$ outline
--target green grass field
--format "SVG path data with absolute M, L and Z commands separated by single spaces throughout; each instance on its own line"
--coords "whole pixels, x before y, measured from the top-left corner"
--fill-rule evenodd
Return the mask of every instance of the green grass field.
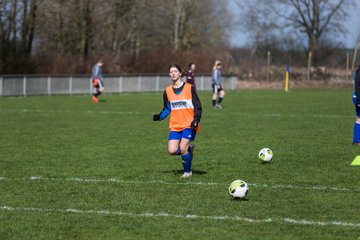
M 351 101 L 351 90 L 294 90 L 287 93 L 275 90 L 245 90 L 227 93 L 222 110 L 211 108 L 211 93 L 202 91 L 199 95 L 203 105 L 201 131 L 197 136 L 192 178 L 180 179 L 182 167 L 178 156 L 168 156 L 167 151 L 168 121 L 152 122 L 152 114 L 160 111 L 162 107 L 162 94 L 103 95 L 101 104 L 91 104 L 89 96 L 13 97 L 0 98 L 1 133 L 0 168 L 0 239 L 277 239 L 360 239 L 360 167 L 350 166 L 352 161 L 360 152 L 360 148 L 351 145 L 354 119 L 354 108 Z M 250 192 L 245 200 L 233 200 L 229 195 L 227 189 L 232 180 L 241 179 L 250 184 Z M 270 147 L 274 153 L 273 163 L 261 164 L 256 155 L 262 147 Z

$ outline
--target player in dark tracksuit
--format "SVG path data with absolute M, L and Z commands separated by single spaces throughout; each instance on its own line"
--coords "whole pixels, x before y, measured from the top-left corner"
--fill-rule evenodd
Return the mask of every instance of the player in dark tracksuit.
M 186 78 L 186 82 L 193 85 L 195 90 L 196 90 L 195 77 L 195 73 L 194 73 L 196 66 L 194 63 L 190 63 L 189 66 L 189 68 L 187 72 Z

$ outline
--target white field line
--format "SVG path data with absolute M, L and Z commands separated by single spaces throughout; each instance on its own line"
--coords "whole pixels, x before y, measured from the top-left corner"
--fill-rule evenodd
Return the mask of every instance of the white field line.
M 184 182 L 168 182 L 160 180 L 121 180 L 112 178 L 108 179 L 95 179 L 76 177 L 60 178 L 56 178 L 36 176 L 33 176 L 28 178 L 16 178 L 0 177 L 0 181 L 63 181 L 86 182 L 103 182 L 108 183 L 131 184 L 153 184 L 176 185 L 204 185 L 206 186 L 219 185 L 228 186 L 224 183 L 208 182 L 195 182 L 197 181 L 192 182 L 188 181 Z M 359 191 L 360 189 L 354 188 L 337 187 L 321 186 L 308 186 L 286 185 L 281 184 L 277 185 L 273 185 L 252 183 L 248 183 L 250 186 L 262 188 L 282 189 L 309 190 L 320 190 L 343 191 Z
M 146 218 L 170 218 L 193 219 L 198 219 L 215 220 L 222 221 L 226 220 L 231 221 L 238 221 L 252 223 L 282 223 L 296 225 L 308 225 L 331 226 L 352 227 L 356 228 L 360 228 L 360 223 L 356 223 L 337 221 L 316 221 L 301 219 L 293 219 L 289 218 L 277 219 L 269 218 L 261 219 L 257 219 L 245 217 L 235 216 L 217 216 L 205 215 L 185 214 L 187 215 L 179 214 L 172 214 L 163 212 L 157 213 L 148 212 L 140 213 L 125 212 L 121 211 L 99 210 L 89 210 L 71 209 L 73 208 L 65 209 L 52 209 L 42 208 L 26 207 L 22 207 L 0 206 L 0 210 L 6 211 L 35 212 L 40 212 L 42 213 L 47 212 L 81 214 L 113 215 Z
M 33 109 L 0 109 L 0 113 L 2 112 L 7 113 L 11 112 L 30 113 L 76 113 L 80 111 L 66 110 L 53 110 Z M 90 114 L 114 114 L 131 115 L 150 114 L 150 113 L 140 112 L 136 112 L 116 111 L 100 111 L 84 110 L 83 112 Z
M 33 109 L 0 109 L 0 112 L 7 113 L 11 112 L 30 113 L 34 112 L 37 113 L 78 113 L 78 111 L 68 110 L 55 110 Z M 273 117 L 299 117 L 300 114 L 289 114 L 269 113 L 265 114 L 259 113 L 260 114 L 245 113 L 237 112 L 234 112 L 230 113 L 226 113 L 231 115 L 252 116 Z M 84 110 L 83 112 L 90 114 L 113 114 L 132 115 L 151 114 L 153 113 L 147 112 L 137 112 L 115 111 L 100 111 Z M 323 118 L 348 118 L 355 117 L 352 115 L 322 115 L 317 114 L 315 115 L 301 115 L 306 117 Z

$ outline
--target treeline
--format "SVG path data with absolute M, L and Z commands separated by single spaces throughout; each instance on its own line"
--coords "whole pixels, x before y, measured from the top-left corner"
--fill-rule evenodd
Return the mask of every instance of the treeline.
M 203 65 L 211 65 L 216 55 L 222 55 L 227 42 L 226 32 L 230 21 L 230 16 L 224 3 L 214 0 L 107 0 L 103 1 L 87 0 L 5 0 L 0 2 L 0 23 L 1 43 L 0 52 L 1 56 L 0 69 L 2 73 L 87 73 L 90 66 L 100 58 L 105 60 L 107 72 L 143 72 L 166 71 L 167 65 L 171 62 L 176 61 L 184 65 L 192 61 L 209 61 Z
M 166 72 L 168 64 L 175 62 L 185 67 L 191 62 L 196 62 L 198 72 L 210 72 L 215 58 L 224 61 L 224 70 L 233 73 L 249 71 L 255 72 L 258 67 L 268 64 L 267 53 L 271 52 L 271 64 L 281 66 L 289 64 L 303 67 L 308 65 L 308 55 L 312 53 L 312 66 L 345 67 L 345 62 L 353 58 L 351 50 L 345 49 L 342 41 L 345 34 L 346 14 L 354 4 L 354 0 L 323 0 L 309 1 L 295 0 L 291 1 L 275 0 L 264 1 L 260 0 L 233 0 L 241 10 L 241 14 L 237 15 L 229 9 L 228 0 L 106 0 L 102 1 L 86 0 L 1 0 L 0 5 L 0 74 L 63 73 L 88 73 L 92 65 L 101 57 L 105 63 L 105 73 L 141 73 Z M 228 42 L 235 28 L 250 35 L 247 47 L 241 48 L 232 48 Z

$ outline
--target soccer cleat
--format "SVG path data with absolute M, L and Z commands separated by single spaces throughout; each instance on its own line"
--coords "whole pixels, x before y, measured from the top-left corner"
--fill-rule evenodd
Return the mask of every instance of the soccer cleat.
M 190 144 L 190 151 L 189 152 L 191 156 L 191 158 L 193 158 L 193 154 L 195 147 L 195 145 L 194 144 Z
M 192 176 L 192 172 L 191 171 L 189 172 L 184 172 L 182 176 L 179 178 L 187 178 Z
M 217 103 L 216 108 L 221 109 L 222 109 L 222 107 L 219 103 L 218 105 Z

